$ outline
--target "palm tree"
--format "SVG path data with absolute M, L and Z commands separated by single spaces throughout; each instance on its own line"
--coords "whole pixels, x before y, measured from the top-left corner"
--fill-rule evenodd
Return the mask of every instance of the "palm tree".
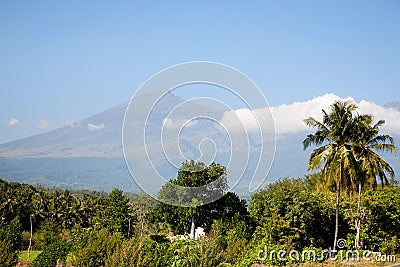
M 352 140 L 353 146 L 353 153 L 355 154 L 358 164 L 357 172 L 358 170 L 357 179 L 358 194 L 357 207 L 357 215 L 353 214 L 356 232 L 355 242 L 354 244 L 356 249 L 361 249 L 360 238 L 361 223 L 366 213 L 361 208 L 361 196 L 362 188 L 368 183 L 374 190 L 377 186 L 377 177 L 379 177 L 382 187 L 388 183 L 388 176 L 394 179 L 394 172 L 391 166 L 380 156 L 374 151 L 396 153 L 396 148 L 394 145 L 393 138 L 389 135 L 379 135 L 379 127 L 383 125 L 385 121 L 380 119 L 376 124 L 372 125 L 374 117 L 371 115 L 370 114 L 356 116 L 354 120 L 355 129 L 354 140 Z
M 353 102 L 347 102 L 335 101 L 330 107 L 329 113 L 322 109 L 323 117 L 322 123 L 311 116 L 303 121 L 311 128 L 315 129 L 315 133 L 307 136 L 303 142 L 304 150 L 313 144 L 318 146 L 311 154 L 309 160 L 309 170 L 313 170 L 321 168 L 321 172 L 323 176 L 326 185 L 334 185 L 336 190 L 335 229 L 333 250 L 335 250 L 337 243 L 339 223 L 339 215 L 340 193 L 341 189 L 353 183 L 356 176 L 353 167 L 356 162 L 351 145 L 352 137 L 354 133 L 353 112 L 358 108 Z

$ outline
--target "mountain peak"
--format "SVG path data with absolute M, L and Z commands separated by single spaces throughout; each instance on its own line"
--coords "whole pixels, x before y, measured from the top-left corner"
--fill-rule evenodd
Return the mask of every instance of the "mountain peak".
M 384 105 L 385 108 L 391 108 L 396 109 L 400 111 L 400 101 L 394 101 L 390 102 Z

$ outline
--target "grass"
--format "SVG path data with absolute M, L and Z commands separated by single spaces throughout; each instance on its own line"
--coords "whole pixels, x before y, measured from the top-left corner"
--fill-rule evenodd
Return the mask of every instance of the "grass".
M 25 251 L 21 251 L 19 254 L 19 260 L 28 260 L 28 252 L 27 250 Z M 30 260 L 34 260 L 41 252 L 40 250 L 32 250 L 30 253 Z
M 28 259 L 28 252 L 26 249 L 25 251 L 20 251 L 18 259 L 21 261 L 27 261 Z M 42 251 L 38 250 L 32 250 L 30 253 L 30 259 L 31 261 L 35 259 Z M 68 253 L 66 261 L 68 263 L 70 263 L 72 259 L 72 255 Z
M 67 256 L 66 261 L 66 263 L 71 263 L 72 259 L 72 255 L 70 252 Z

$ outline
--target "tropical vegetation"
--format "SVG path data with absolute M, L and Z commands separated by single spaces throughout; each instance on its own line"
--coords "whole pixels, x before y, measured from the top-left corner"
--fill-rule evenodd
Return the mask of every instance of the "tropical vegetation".
M 85 190 L 63 190 L 0 180 L 0 266 L 15 266 L 19 263 L 31 266 L 55 266 L 59 264 L 79 267 L 84 266 L 249 266 L 253 264 L 280 265 L 315 264 L 330 261 L 329 257 L 346 255 L 344 250 L 377 251 L 389 255 L 400 253 L 400 183 L 394 179 L 394 171 L 384 158 L 383 152 L 396 152 L 392 137 L 380 134 L 379 129 L 385 122 L 379 119 L 375 124 L 372 115 L 357 113 L 357 108 L 353 103 L 337 101 L 327 110 L 322 111 L 322 121 L 309 117 L 304 122 L 316 131 L 306 136 L 303 144 L 305 149 L 316 144 L 309 157 L 309 169 L 315 171 L 301 178 L 287 178 L 279 179 L 253 194 L 249 199 L 242 199 L 233 192 L 227 192 L 226 167 L 215 163 L 209 165 L 199 162 L 190 161 L 183 163 L 176 178 L 166 183 L 160 192 L 159 199 L 172 199 L 177 204 L 187 201 L 188 195 L 173 185 L 184 187 L 200 187 L 218 180 L 202 194 L 222 194 L 217 201 L 203 205 L 201 194 L 188 196 L 194 205 L 178 206 L 155 200 L 143 194 L 130 194 L 116 188 L 109 193 Z M 202 227 L 207 234 L 201 238 L 181 236 L 185 233 L 192 233 L 196 227 Z M 296 252 L 311 251 L 315 253 L 304 256 Z M 21 254 L 28 258 L 21 263 Z

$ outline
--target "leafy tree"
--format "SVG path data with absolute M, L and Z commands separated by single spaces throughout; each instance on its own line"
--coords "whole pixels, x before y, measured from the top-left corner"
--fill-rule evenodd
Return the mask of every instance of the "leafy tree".
M 131 214 L 131 208 L 129 204 L 129 199 L 123 195 L 123 192 L 116 187 L 108 196 L 106 200 L 105 212 L 105 216 L 103 222 L 105 225 L 112 233 L 117 232 L 121 233 L 123 236 L 128 237 L 130 233 L 127 231 L 131 230 L 129 228 L 130 220 L 134 221 L 133 220 L 133 216 Z
M 32 261 L 31 267 L 52 267 L 56 266 L 57 262 L 61 262 L 65 264 L 67 255 L 68 254 L 68 250 L 63 240 L 60 240 L 46 246 L 42 252 Z
M 144 235 L 149 234 L 156 232 L 155 228 L 157 228 L 157 226 L 152 225 L 149 219 L 149 214 L 155 205 L 156 203 L 154 199 L 147 195 L 143 194 L 139 194 L 132 199 L 130 203 L 131 207 L 131 215 L 137 219 L 135 224 L 135 222 L 130 223 L 131 227 L 136 226 L 135 229 L 135 236 L 139 237 L 139 239 L 142 239 Z
M 246 216 L 247 213 L 245 201 L 241 200 L 234 192 L 222 193 L 227 189 L 226 174 L 226 169 L 225 167 L 215 163 L 205 166 L 204 163 L 195 163 L 193 160 L 182 164 L 177 178 L 172 180 L 163 187 L 160 191 L 161 198 L 172 196 L 180 202 L 183 198 L 185 202 L 190 200 L 194 204 L 190 207 L 173 206 L 162 202 L 158 202 L 153 212 L 149 215 L 153 221 L 159 220 L 169 223 L 173 230 L 180 233 L 189 232 L 195 225 L 203 227 L 207 230 L 209 230 L 214 219 L 226 219 L 230 218 L 236 213 Z M 170 186 L 177 185 L 187 187 L 197 187 L 207 185 L 219 179 L 219 181 L 202 192 L 203 196 L 197 196 L 180 195 L 179 189 Z M 215 191 L 222 194 L 222 197 L 211 203 L 199 206 L 199 200 L 207 193 L 211 195 Z
M 36 190 L 31 186 L 14 182 L 12 182 L 2 188 L 6 190 L 3 191 L 0 198 L 1 202 L 0 203 L 0 221 L 7 223 L 11 222 L 17 215 L 20 219 L 20 221 L 24 230 L 28 230 L 30 226 L 29 219 L 31 211 L 31 207 L 32 197 Z
M 379 251 L 389 253 L 400 253 L 400 188 L 389 184 L 388 186 L 382 189 L 373 190 L 369 189 L 363 192 L 363 197 L 361 200 L 362 207 L 365 207 L 365 218 L 363 222 L 363 227 L 360 231 L 360 236 L 362 237 L 365 248 L 375 251 Z M 353 214 L 349 208 L 348 213 L 349 220 L 353 220 Z
M 299 249 L 311 245 L 319 247 L 328 247 L 327 239 L 331 230 L 334 229 L 334 205 L 332 200 L 319 192 L 307 189 L 307 182 L 299 178 L 295 179 L 289 179 L 287 178 L 268 185 L 267 189 L 259 191 L 253 195 L 248 209 L 251 217 L 257 224 L 257 229 L 253 237 L 260 243 L 263 242 L 270 244 L 278 244 Z M 346 226 L 345 221 L 340 221 L 340 225 Z
M 194 206 L 203 205 L 205 201 L 211 198 L 217 199 L 219 197 L 223 195 L 227 188 L 226 172 L 226 168 L 220 164 L 212 163 L 208 166 L 201 162 L 196 162 L 192 160 L 184 162 L 178 172 L 178 175 L 176 179 L 172 179 L 163 186 L 159 193 L 159 198 L 165 202 L 179 206 Z M 187 190 L 189 187 L 191 190 Z
M 388 183 L 388 176 L 393 179 L 394 177 L 394 172 L 391 166 L 379 155 L 375 152 L 389 152 L 396 153 L 396 148 L 394 145 L 393 138 L 389 135 L 379 135 L 379 127 L 383 125 L 385 121 L 380 119 L 376 124 L 372 125 L 373 117 L 372 115 L 359 115 L 354 119 L 356 132 L 353 136 L 353 148 L 358 164 L 356 181 L 358 190 L 357 210 L 357 214 L 353 214 L 356 232 L 354 244 L 356 249 L 361 249 L 360 236 L 361 224 L 365 216 L 365 212 L 361 206 L 361 195 L 362 189 L 366 184 L 375 189 L 377 185 L 377 177 L 379 177 L 382 186 Z
M 320 168 L 325 180 L 325 184 L 329 186 L 334 185 L 336 192 L 335 228 L 333 249 L 336 249 L 339 226 L 339 216 L 340 194 L 341 189 L 346 188 L 349 184 L 353 184 L 352 180 L 356 178 L 354 166 L 357 166 L 355 157 L 352 149 L 351 142 L 355 132 L 353 113 L 357 107 L 353 102 L 347 102 L 335 101 L 330 107 L 329 113 L 322 109 L 323 117 L 322 122 L 310 117 L 304 120 L 306 125 L 316 130 L 314 134 L 309 134 L 303 142 L 304 150 L 312 145 L 320 146 L 312 151 L 309 160 L 309 170 L 314 170 Z

